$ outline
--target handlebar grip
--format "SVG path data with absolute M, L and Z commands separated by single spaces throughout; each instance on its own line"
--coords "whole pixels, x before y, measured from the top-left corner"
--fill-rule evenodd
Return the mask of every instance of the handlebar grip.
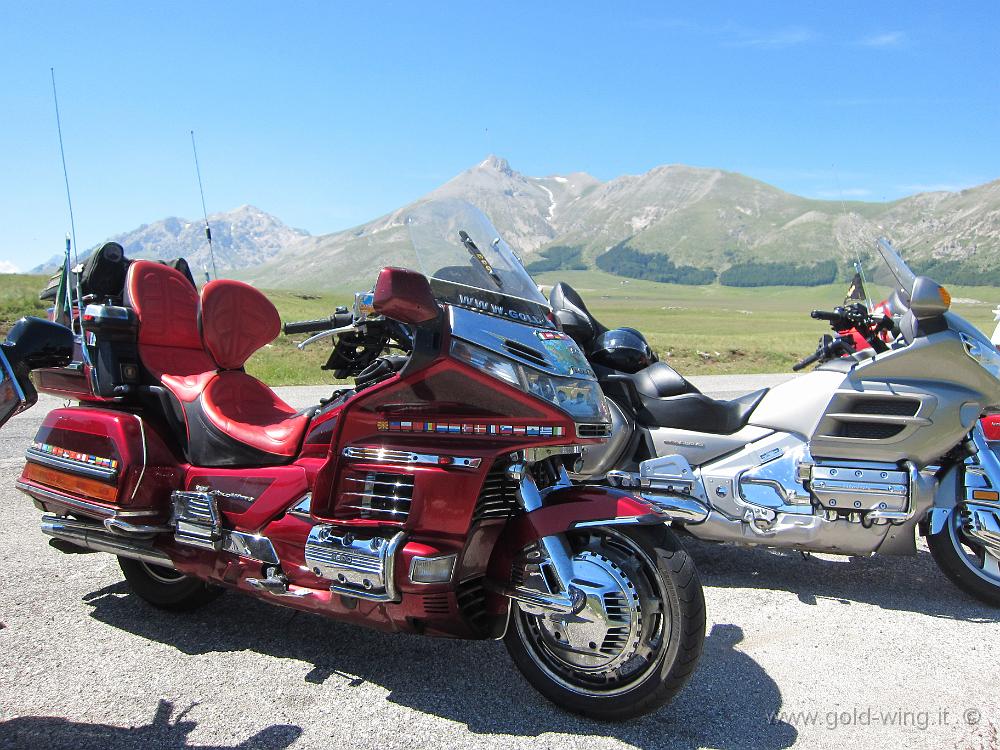
M 313 333 L 327 330 L 333 327 L 331 317 L 322 319 L 294 322 L 286 323 L 283 328 L 284 334 L 289 335 L 303 333 Z
M 305 321 L 287 323 L 283 326 L 283 330 L 286 335 L 306 333 L 316 333 L 332 329 L 339 328 L 351 325 L 354 321 L 353 313 L 347 312 L 345 313 L 335 313 L 327 318 Z
M 329 320 L 333 328 L 339 328 L 351 325 L 354 323 L 354 314 L 350 311 L 345 313 L 336 313 L 331 316 Z
M 814 310 L 809 314 L 813 319 L 831 321 L 838 320 L 841 316 L 835 314 L 837 313 L 818 310 Z
M 820 359 L 823 355 L 823 351 L 818 351 L 813 354 L 805 358 L 791 367 L 793 371 L 797 372 Z

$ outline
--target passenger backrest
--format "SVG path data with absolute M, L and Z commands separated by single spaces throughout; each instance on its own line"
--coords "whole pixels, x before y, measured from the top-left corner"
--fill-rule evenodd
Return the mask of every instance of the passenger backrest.
M 216 375 L 217 366 L 205 350 L 199 328 L 199 299 L 197 291 L 183 274 L 168 266 L 152 261 L 139 260 L 132 263 L 127 274 L 125 290 L 125 303 L 134 309 L 139 320 L 138 347 L 140 360 L 153 377 L 158 378 L 180 401 L 189 402 L 197 398 L 209 380 Z
M 206 350 L 222 370 L 236 370 L 242 368 L 252 354 L 275 339 L 279 334 L 281 325 L 279 315 L 273 304 L 260 292 L 248 284 L 231 280 L 216 280 L 210 282 L 203 288 L 201 296 L 201 338 Z

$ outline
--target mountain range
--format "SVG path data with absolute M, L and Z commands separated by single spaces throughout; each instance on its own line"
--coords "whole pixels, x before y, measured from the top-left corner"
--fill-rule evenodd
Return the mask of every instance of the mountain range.
M 245 205 L 231 211 L 209 215 L 215 264 L 220 274 L 227 273 L 249 266 L 261 265 L 273 259 L 283 250 L 309 236 L 307 232 L 288 227 L 275 217 L 251 205 Z M 204 220 L 193 221 L 176 217 L 164 219 L 109 238 L 123 246 L 127 257 L 166 260 L 182 257 L 186 258 L 195 274 L 201 276 L 212 269 L 211 255 L 206 238 Z M 34 273 L 54 273 L 62 263 L 62 256 L 57 255 L 29 272 Z M 91 254 L 98 246 L 81 254 L 81 258 Z
M 960 268 L 968 275 L 1000 271 L 1000 180 L 958 192 L 923 193 L 891 202 L 827 201 L 800 197 L 744 175 L 715 169 L 675 165 L 659 166 L 648 172 L 602 181 L 584 172 L 536 178 L 519 173 L 504 159 L 492 155 L 416 201 L 358 227 L 317 237 L 291 228 L 252 206 L 211 217 L 219 271 L 233 269 L 236 275 L 262 287 L 315 288 L 371 279 L 376 269 L 393 261 L 408 241 L 403 219 L 411 207 L 435 198 L 460 197 L 481 208 L 528 264 L 547 258 L 545 267 L 558 268 L 567 259 L 576 267 L 606 267 L 610 248 L 636 250 L 633 261 L 711 270 L 710 275 L 750 264 L 814 265 L 829 260 L 844 268 L 878 236 L 889 236 L 905 256 L 918 264 Z M 169 218 L 116 237 L 131 257 L 188 257 L 199 270 L 207 254 L 202 223 Z

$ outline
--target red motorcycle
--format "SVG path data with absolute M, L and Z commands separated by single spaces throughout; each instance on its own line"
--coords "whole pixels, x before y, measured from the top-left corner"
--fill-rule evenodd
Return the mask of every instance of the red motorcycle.
M 31 317 L 17 322 L 0 351 L 0 423 L 35 402 L 37 390 L 80 402 L 50 411 L 38 432 L 17 485 L 43 511 L 42 530 L 62 552 L 99 551 L 115 554 L 133 592 L 158 608 L 177 610 L 205 605 L 228 588 L 278 604 L 384 630 L 473 639 L 503 639 L 517 667 L 541 694 L 565 709 L 600 719 L 626 719 L 667 703 L 693 672 L 704 640 L 704 599 L 694 565 L 654 504 L 616 490 L 574 486 L 567 476 L 585 447 L 610 435 L 609 410 L 583 353 L 552 324 L 546 300 L 485 217 L 466 203 L 427 204 L 393 229 L 412 238 L 411 257 L 426 274 L 389 266 L 379 271 L 374 290 L 325 320 L 288 324 L 284 331 L 337 339 L 327 368 L 356 378 L 356 387 L 299 412 L 242 369 L 249 356 L 280 334 L 278 311 L 260 292 L 238 281 L 213 280 L 200 291 L 176 269 L 150 261 L 131 262 L 120 298 L 89 300 L 77 331 Z

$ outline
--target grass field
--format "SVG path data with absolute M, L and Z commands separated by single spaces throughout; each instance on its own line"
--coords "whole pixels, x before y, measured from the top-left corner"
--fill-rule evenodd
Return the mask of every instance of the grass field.
M 686 286 L 633 281 L 595 271 L 541 273 L 536 280 L 546 286 L 563 279 L 579 292 L 595 316 L 609 327 L 630 326 L 642 331 L 660 356 L 684 374 L 770 373 L 788 371 L 793 363 L 814 350 L 818 337 L 829 330 L 823 323 L 808 317 L 811 309 L 829 309 L 842 302 L 846 286 L 737 288 L 718 286 Z M 296 340 L 282 336 L 253 356 L 246 367 L 249 372 L 272 385 L 300 385 L 334 382 L 331 374 L 320 370 L 330 351 L 329 343 L 320 342 L 303 351 L 295 349 Z M 329 314 L 338 305 L 351 305 L 354 290 L 336 289 L 323 294 L 285 292 L 267 292 L 285 321 L 319 318 Z M 36 295 L 46 280 L 42 276 L 0 275 L 0 315 L 4 332 L 21 314 L 44 314 Z M 948 287 L 954 298 L 953 309 L 989 334 L 994 326 L 992 310 L 1000 301 L 1000 289 L 991 287 Z

